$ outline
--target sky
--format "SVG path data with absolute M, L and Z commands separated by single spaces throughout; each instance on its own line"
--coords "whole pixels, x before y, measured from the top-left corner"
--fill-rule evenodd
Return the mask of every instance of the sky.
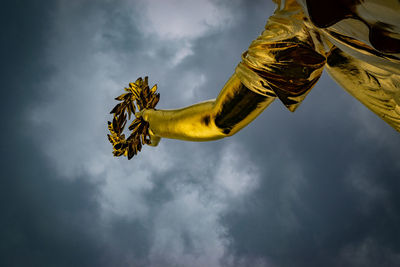
M 147 74 L 151 85 L 157 83 L 161 97 L 158 109 L 178 108 L 215 97 L 234 71 L 242 53 L 260 33 L 274 9 L 273 2 L 258 0 L 97 0 L 47 0 L 27 1 L 4 2 L 0 12 L 1 29 L 0 42 L 2 105 L 0 204 L 0 266 L 212 266 L 254 266 L 258 267 L 315 266 L 400 266 L 400 189 L 399 134 L 342 89 L 325 73 L 295 113 L 290 112 L 276 100 L 252 123 L 234 136 L 217 141 L 201 143 L 162 139 L 158 147 L 146 147 L 130 161 L 112 156 L 112 146 L 108 143 L 106 122 L 112 118 L 109 112 L 116 103 L 113 99 L 131 82 Z

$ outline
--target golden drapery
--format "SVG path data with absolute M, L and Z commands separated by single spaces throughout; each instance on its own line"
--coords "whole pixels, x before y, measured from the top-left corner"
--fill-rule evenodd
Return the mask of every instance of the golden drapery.
M 236 74 L 250 90 L 265 95 L 276 95 L 292 112 L 296 109 L 318 79 L 325 65 L 328 72 L 342 87 L 398 131 L 400 131 L 400 7 L 399 1 L 350 1 L 337 0 L 333 1 L 299 0 L 300 2 L 290 1 L 277 1 L 278 7 L 274 14 L 270 17 L 261 36 L 256 39 L 242 57 L 242 61 L 236 69 Z M 322 57 L 326 57 L 326 64 Z

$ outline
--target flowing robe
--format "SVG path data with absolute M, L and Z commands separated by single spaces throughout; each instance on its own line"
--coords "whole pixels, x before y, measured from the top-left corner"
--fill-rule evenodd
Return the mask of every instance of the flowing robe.
M 236 68 L 235 73 L 247 88 L 260 95 L 278 97 L 289 110 L 293 111 L 297 108 L 320 77 L 324 68 L 343 88 L 398 131 L 400 131 L 400 2 L 396 0 L 299 0 L 277 1 L 278 7 L 275 12 L 268 20 L 265 29 L 257 39 L 253 41 L 248 49 L 242 56 L 242 60 Z

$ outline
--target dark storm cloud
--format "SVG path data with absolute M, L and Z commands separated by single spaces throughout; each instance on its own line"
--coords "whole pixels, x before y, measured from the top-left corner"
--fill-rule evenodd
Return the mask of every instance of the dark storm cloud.
M 233 73 L 236 66 L 241 61 L 241 55 L 247 48 L 252 40 L 254 39 L 263 31 L 267 16 L 264 15 L 272 12 L 274 5 L 268 1 L 238 1 L 226 2 L 218 1 L 220 6 L 226 8 L 232 12 L 231 17 L 237 23 L 221 31 L 217 30 L 209 32 L 208 34 L 197 39 L 193 46 L 193 55 L 186 57 L 176 68 L 172 74 L 176 76 L 171 77 L 170 81 L 179 81 L 179 75 L 188 71 L 195 71 L 206 74 L 207 78 L 206 84 L 202 85 L 196 92 L 196 97 L 198 101 L 210 98 L 215 98 L 224 84 Z M 174 84 L 166 84 L 165 87 L 170 88 Z
M 219 266 L 396 266 L 399 262 L 399 239 L 400 207 L 398 174 L 400 167 L 396 162 L 400 142 L 397 133 L 363 107 L 336 85 L 325 75 L 296 112 L 292 114 L 277 100 L 253 123 L 232 138 L 208 143 L 188 143 L 164 139 L 158 148 L 147 148 L 134 160 L 129 162 L 112 158 L 104 136 L 107 113 L 113 104 L 111 100 L 118 90 L 139 75 L 149 74 L 151 83 L 157 81 L 161 94 L 160 108 L 172 108 L 215 97 L 240 60 L 240 55 L 263 29 L 267 18 L 273 11 L 273 3 L 261 1 L 204 1 L 203 17 L 216 5 L 227 23 L 214 22 L 207 29 L 189 7 L 178 14 L 189 26 L 173 38 L 151 30 L 145 7 L 147 1 L 77 1 L 14 2 L 2 9 L 0 19 L 5 26 L 1 38 L 3 103 L 1 107 L 3 118 L 0 199 L 1 210 L 0 225 L 0 266 Z M 168 7 L 160 13 L 167 23 L 173 23 L 176 7 Z
M 136 257 L 129 262 L 140 262 L 140 257 L 144 258 L 146 253 L 146 230 L 141 224 L 119 220 L 110 226 L 113 237 L 105 239 L 100 230 L 99 219 L 99 207 L 96 201 L 97 185 L 91 182 L 85 177 L 77 177 L 72 181 L 63 180 L 49 163 L 49 159 L 44 155 L 40 146 L 46 144 L 48 128 L 31 128 L 27 118 L 30 109 L 38 103 L 49 101 L 51 97 L 46 96 L 47 91 L 44 82 L 58 71 L 44 60 L 44 52 L 46 48 L 56 3 L 52 1 L 11 1 L 2 6 L 0 19 L 3 26 L 1 37 L 2 68 L 1 68 L 3 100 L 1 107 L 2 114 L 7 114 L 3 117 L 1 154 L 0 207 L 0 266 L 126 266 L 126 256 L 130 254 Z M 120 248 L 135 242 L 135 252 L 114 249 L 111 245 L 114 239 L 118 240 L 113 245 Z M 140 239 L 140 246 L 137 240 L 131 240 L 125 236 L 127 232 Z M 43 141 L 39 144 L 34 142 L 39 139 Z
M 3 101 L 1 106 L 2 114 L 11 114 L 3 117 L 2 146 L 2 158 L 1 162 L 2 170 L 0 191 L 1 221 L 1 266 L 28 266 L 41 265 L 45 266 L 54 265 L 67 266 L 94 261 L 91 255 L 97 254 L 100 248 L 92 243 L 92 234 L 89 229 L 90 221 L 97 216 L 97 206 L 93 201 L 94 188 L 83 180 L 71 184 L 57 179 L 52 167 L 48 165 L 38 149 L 32 142 L 31 134 L 33 129 L 28 128 L 24 116 L 27 109 L 36 101 L 40 101 L 44 90 L 40 87 L 45 77 L 55 70 L 44 63 L 41 56 L 42 48 L 45 43 L 47 25 L 51 14 L 52 6 L 45 3 L 37 3 L 8 2 L 2 9 L 2 25 L 6 25 L 2 34 L 1 50 L 3 55 L 2 75 Z

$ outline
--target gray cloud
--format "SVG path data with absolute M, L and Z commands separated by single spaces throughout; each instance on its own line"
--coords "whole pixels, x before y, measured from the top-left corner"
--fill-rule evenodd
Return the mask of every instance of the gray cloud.
M 367 263 L 383 263 L 385 267 L 399 264 L 399 182 L 397 178 L 400 167 L 396 160 L 399 143 L 398 134 L 336 85 L 326 74 L 296 112 L 292 115 L 277 100 L 251 125 L 229 139 L 206 143 L 188 143 L 164 139 L 158 148 L 146 147 L 137 158 L 131 161 L 113 158 L 105 136 L 108 112 L 114 104 L 112 100 L 127 83 L 142 75 L 149 75 L 151 83 L 158 82 L 161 95 L 160 108 L 174 108 L 215 97 L 240 60 L 240 55 L 263 28 L 267 18 L 273 11 L 273 5 L 267 1 L 204 1 L 199 6 L 185 5 L 175 8 L 178 1 L 169 3 L 153 14 L 161 17 L 150 23 L 147 1 L 43 1 L 39 3 L 8 3 L 0 19 L 6 25 L 1 44 L 4 61 L 1 74 L 4 82 L 2 143 L 1 218 L 0 265 L 5 266 L 319 266 L 363 266 Z M 168 35 L 153 29 L 164 20 L 166 24 L 170 23 L 187 23 L 179 32 L 175 26 Z M 149 1 L 153 9 L 157 1 Z

